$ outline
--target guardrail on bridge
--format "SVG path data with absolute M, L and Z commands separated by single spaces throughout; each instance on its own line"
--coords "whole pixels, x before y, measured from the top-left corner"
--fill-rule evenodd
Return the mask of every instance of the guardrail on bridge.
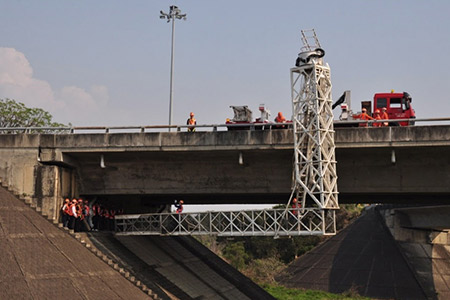
M 102 133 L 125 132 L 159 132 L 165 129 L 176 129 L 176 132 L 187 131 L 188 127 L 192 127 L 192 125 L 146 125 L 144 126 L 82 126 L 60 127 L 0 127 L 0 134 L 25 133 L 39 133 L 60 134 L 91 133 Z M 251 123 L 247 124 L 207 124 L 195 125 L 196 130 L 203 131 L 249 130 L 278 130 L 286 128 L 291 128 L 292 123 Z M 394 122 L 410 122 L 411 124 L 425 122 L 437 123 L 440 122 L 450 122 L 450 117 L 446 118 L 434 118 L 412 119 L 399 119 Z M 333 123 L 337 125 L 363 124 L 365 123 L 370 124 L 382 122 L 384 120 L 369 120 L 339 121 L 337 120 Z M 385 120 L 392 122 L 395 120 Z

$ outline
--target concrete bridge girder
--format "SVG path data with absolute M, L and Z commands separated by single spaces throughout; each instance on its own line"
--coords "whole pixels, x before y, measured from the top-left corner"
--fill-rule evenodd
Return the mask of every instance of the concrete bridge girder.
M 104 169 L 100 165 L 100 154 L 70 153 L 71 158 L 78 161 L 80 166 L 78 170 L 83 194 L 88 195 L 102 195 L 106 197 L 127 198 L 138 198 L 144 201 L 150 201 L 158 203 L 172 203 L 174 199 L 184 199 L 188 203 L 241 203 L 252 202 L 261 203 L 265 202 L 274 203 L 285 200 L 285 196 L 289 194 L 291 174 L 290 168 L 280 167 L 279 162 L 292 161 L 292 153 L 288 151 L 260 151 L 251 150 L 245 151 L 230 150 L 226 151 L 196 151 L 184 152 L 180 151 L 148 152 L 110 152 L 102 154 L 104 158 Z M 239 154 L 242 154 L 242 164 L 239 164 Z

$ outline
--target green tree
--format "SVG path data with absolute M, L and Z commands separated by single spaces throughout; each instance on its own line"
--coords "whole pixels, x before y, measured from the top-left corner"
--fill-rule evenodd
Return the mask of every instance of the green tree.
M 223 255 L 229 262 L 232 266 L 239 270 L 242 270 L 248 262 L 250 257 L 249 256 L 245 251 L 244 242 L 240 241 L 242 242 L 236 242 L 230 243 L 225 247 L 223 251 Z
M 7 99 L 0 99 L 0 127 L 65 127 L 66 125 L 52 121 L 52 115 L 48 112 L 40 108 L 30 108 L 26 106 L 22 103 L 15 100 L 6 98 Z
M 263 283 L 267 283 L 274 284 L 275 282 L 275 277 L 282 269 L 287 266 L 275 257 L 270 257 L 265 259 L 257 259 L 250 261 L 247 267 L 241 272 L 259 284 Z

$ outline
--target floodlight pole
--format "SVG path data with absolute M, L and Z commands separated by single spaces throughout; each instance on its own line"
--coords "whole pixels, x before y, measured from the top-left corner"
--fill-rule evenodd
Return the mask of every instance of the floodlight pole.
M 171 62 L 170 81 L 170 94 L 169 113 L 169 125 L 170 127 L 172 125 L 173 113 L 173 83 L 174 63 L 174 46 L 175 26 L 175 20 L 176 19 L 172 18 L 172 31 L 171 50 Z M 169 127 L 169 133 L 172 129 Z
M 174 64 L 174 53 L 175 31 L 175 19 L 181 19 L 186 20 L 186 14 L 181 14 L 180 9 L 176 6 L 172 5 L 170 8 L 169 13 L 167 14 L 160 10 L 160 18 L 163 19 L 167 18 L 167 22 L 172 22 L 172 27 L 171 50 L 171 59 L 170 82 L 170 91 L 169 114 L 169 127 L 168 131 L 170 132 L 171 130 L 170 126 L 172 125 L 173 113 L 173 86 Z

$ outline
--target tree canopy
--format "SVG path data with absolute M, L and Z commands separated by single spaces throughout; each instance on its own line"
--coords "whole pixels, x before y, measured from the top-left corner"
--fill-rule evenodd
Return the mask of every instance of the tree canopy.
M 52 121 L 52 115 L 48 112 L 40 108 L 30 108 L 26 106 L 22 103 L 15 100 L 6 98 L 7 99 L 0 99 L 0 127 L 65 127 L 66 125 Z

